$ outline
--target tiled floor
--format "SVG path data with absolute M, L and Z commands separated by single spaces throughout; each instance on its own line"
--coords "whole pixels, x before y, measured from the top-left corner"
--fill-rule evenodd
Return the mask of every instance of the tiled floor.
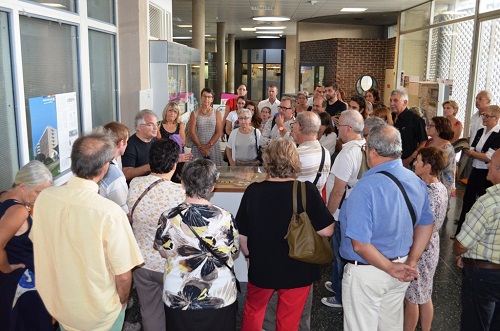
M 434 280 L 433 302 L 435 311 L 432 330 L 443 330 L 450 331 L 459 330 L 460 312 L 460 295 L 461 277 L 460 270 L 456 267 L 452 252 L 452 240 L 449 239 L 454 233 L 456 226 L 453 222 L 459 216 L 462 204 L 463 187 L 458 192 L 459 197 L 453 198 L 451 202 L 451 207 L 448 213 L 448 218 L 445 222 L 440 232 L 441 245 L 440 259 Z M 314 284 L 314 295 L 311 322 L 311 331 L 339 331 L 343 330 L 343 317 L 341 308 L 331 308 L 323 305 L 320 301 L 323 296 L 328 296 L 329 294 L 323 285 L 325 281 L 329 280 L 331 271 L 331 266 L 324 266 L 322 269 L 322 280 Z M 240 327 L 246 290 L 246 283 L 242 283 L 242 293 L 238 295 L 239 307 L 237 319 L 238 331 Z M 127 316 L 126 320 L 134 322 L 140 321 L 140 316 L 138 304 L 134 304 L 132 308 L 127 310 Z M 136 328 L 133 327 L 127 330 L 132 331 L 141 330 L 139 324 L 135 324 Z

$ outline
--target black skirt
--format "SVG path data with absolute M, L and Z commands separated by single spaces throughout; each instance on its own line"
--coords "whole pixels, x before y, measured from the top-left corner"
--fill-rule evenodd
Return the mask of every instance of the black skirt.
M 220 331 L 234 331 L 236 328 L 236 317 L 238 306 L 237 299 L 233 304 L 219 309 L 205 309 L 191 310 L 173 309 L 166 306 L 166 323 L 168 331 L 184 331 L 188 330 L 205 331 L 211 331 L 215 330 Z

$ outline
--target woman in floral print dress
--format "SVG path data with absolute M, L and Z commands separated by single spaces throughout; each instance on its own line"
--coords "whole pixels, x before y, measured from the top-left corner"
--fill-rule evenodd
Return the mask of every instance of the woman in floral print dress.
M 433 305 L 431 300 L 433 285 L 433 279 L 439 258 L 439 231 L 445 219 L 448 205 L 448 193 L 446 187 L 438 180 L 439 172 L 443 170 L 447 163 L 447 157 L 445 153 L 442 149 L 435 147 L 425 147 L 419 151 L 414 165 L 416 174 L 427 184 L 431 209 L 434 216 L 434 229 L 428 246 L 417 263 L 417 267 L 420 277 L 410 283 L 405 296 L 405 311 L 404 330 L 415 330 L 420 314 L 421 328 L 423 331 L 430 330 L 433 317 Z
M 216 181 L 216 166 L 212 161 L 205 159 L 197 159 L 184 165 L 182 183 L 186 191 L 186 200 L 176 207 L 162 214 L 154 245 L 166 259 L 164 276 L 163 299 L 166 305 L 167 330 L 171 331 L 180 330 L 208 330 L 232 331 L 236 329 L 237 298 L 236 281 L 231 270 L 233 266 L 233 257 L 239 249 L 239 236 L 231 213 L 212 204 L 208 200 Z M 214 256 L 210 250 L 219 257 Z

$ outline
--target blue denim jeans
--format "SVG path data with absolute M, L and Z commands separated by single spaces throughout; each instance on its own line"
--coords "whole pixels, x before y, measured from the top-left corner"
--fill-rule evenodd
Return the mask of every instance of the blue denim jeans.
M 500 330 L 500 269 L 490 269 L 478 268 L 470 266 L 464 266 L 462 273 L 462 279 L 461 302 L 462 306 L 461 323 L 461 331 L 475 331 Z
M 330 242 L 334 255 L 331 282 L 332 280 L 332 288 L 336 294 L 336 300 L 340 303 L 342 303 L 342 280 L 344 268 L 347 262 L 340 255 L 340 247 L 341 235 L 340 224 L 337 220 L 334 224 L 334 233 L 330 240 Z

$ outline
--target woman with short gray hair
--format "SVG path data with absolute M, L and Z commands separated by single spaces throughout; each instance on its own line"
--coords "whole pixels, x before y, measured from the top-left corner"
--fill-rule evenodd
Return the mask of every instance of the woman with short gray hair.
M 232 131 L 229 137 L 225 151 L 228 158 L 228 162 L 230 166 L 258 166 L 260 162 L 258 159 L 258 152 L 260 144 L 260 140 L 261 134 L 259 130 L 251 126 L 252 114 L 250 110 L 245 108 L 238 110 L 238 119 L 240 126 L 239 128 Z
M 41 191 L 52 185 L 52 175 L 45 165 L 39 161 L 30 161 L 17 172 L 13 186 L 10 190 L 0 193 L 0 325 L 3 330 L 38 330 L 42 331 L 53 330 L 50 315 L 47 311 L 35 287 L 33 245 L 29 237 L 33 221 L 30 214 L 30 208 Z
M 209 160 L 197 159 L 184 165 L 182 183 L 186 191 L 186 200 L 176 207 L 163 213 L 159 220 L 160 225 L 157 231 L 154 246 L 166 260 L 164 276 L 163 299 L 166 305 L 166 318 L 169 331 L 184 330 L 213 330 L 232 331 L 236 330 L 237 297 L 236 280 L 233 274 L 233 258 L 239 249 L 239 235 L 230 212 L 210 203 L 209 198 L 216 183 L 217 173 L 215 164 Z

